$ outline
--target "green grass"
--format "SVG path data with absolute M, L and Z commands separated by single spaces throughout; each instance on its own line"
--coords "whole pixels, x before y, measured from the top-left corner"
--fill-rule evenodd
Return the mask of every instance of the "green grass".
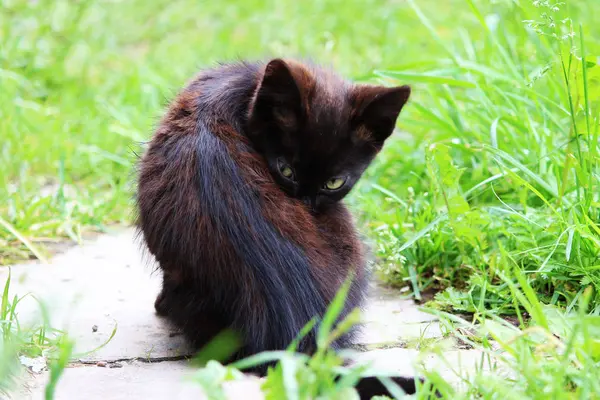
M 543 2 L 500 3 L 488 10 L 476 2 L 465 2 L 471 19 L 480 22 L 480 26 L 462 29 L 460 42 L 449 41 L 443 48 L 445 56 L 434 63 L 418 63 L 399 68 L 375 71 L 375 75 L 393 81 L 410 79 L 419 83 L 421 92 L 404 120 L 404 127 L 415 135 L 391 145 L 370 174 L 355 202 L 378 239 L 378 252 L 384 261 L 379 268 L 386 279 L 396 284 L 411 284 L 417 299 L 424 290 L 451 288 L 437 296 L 438 304 L 469 312 L 516 313 L 513 297 L 504 277 L 518 275 L 525 279 L 543 302 L 572 308 L 587 286 L 592 288 L 591 312 L 600 313 L 600 199 L 598 141 L 600 102 L 600 69 L 597 44 L 585 39 L 595 34 L 585 16 L 594 13 L 590 2 L 572 2 L 570 8 L 565 5 L 551 6 Z M 421 5 L 413 8 L 424 25 L 430 27 L 429 36 L 434 43 L 445 44 Z M 494 26 L 491 16 L 500 21 Z
M 167 101 L 200 68 L 222 60 L 280 55 L 305 56 L 334 65 L 344 76 L 363 81 L 412 84 L 414 96 L 399 121 L 403 132 L 390 142 L 349 199 L 377 252 L 379 275 L 392 284 L 411 287 L 415 299 L 428 299 L 429 293 L 437 293 L 430 307 L 443 315 L 450 328 L 465 324 L 480 334 L 475 345 L 503 358 L 503 367 L 514 373 L 508 379 L 501 373 L 456 371 L 469 384 L 458 395 L 431 372 L 423 372 L 445 393 L 458 398 L 504 398 L 516 392 L 523 398 L 594 398 L 600 391 L 592 370 L 599 367 L 600 285 L 600 177 L 598 140 L 600 129 L 600 12 L 596 0 L 571 0 L 565 3 L 541 0 L 295 1 L 168 2 L 135 0 L 120 2 L 94 0 L 67 2 L 0 1 L 0 251 L 0 265 L 29 257 L 46 258 L 49 243 L 63 237 L 77 242 L 85 233 L 132 221 L 133 163 Z M 520 327 L 514 329 L 498 316 L 515 315 Z M 470 321 L 460 321 L 446 311 L 459 311 L 471 314 Z M 491 350 L 490 337 L 500 341 L 500 350 Z
M 39 321 L 25 323 L 19 319 L 19 305 L 29 294 L 22 296 L 12 294 L 10 290 L 11 286 L 11 275 L 10 270 L 5 283 L 1 286 L 0 311 L 0 395 L 12 394 L 24 374 L 20 362 L 20 357 L 31 359 L 42 357 L 51 359 L 48 366 L 50 376 L 45 392 L 45 400 L 53 400 L 56 385 L 72 353 L 73 343 L 62 331 L 52 328 L 49 322 L 49 312 L 43 303 L 38 303 L 42 316 Z
M 600 364 L 600 317 L 587 314 L 591 294 L 588 289 L 580 300 L 576 311 L 567 313 L 555 307 L 545 306 L 534 297 L 521 303 L 531 313 L 532 319 L 528 327 L 518 328 L 493 315 L 480 315 L 469 322 L 454 315 L 432 310 L 456 337 L 482 352 L 477 366 L 467 368 L 445 361 L 444 353 L 451 349 L 453 341 L 442 339 L 421 351 L 422 358 L 436 356 L 450 372 L 451 383 L 434 370 L 417 369 L 426 380 L 418 385 L 418 390 L 413 399 L 431 399 L 435 389 L 443 398 L 465 400 L 474 398 L 489 399 L 595 399 L 600 398 L 600 382 L 597 378 L 597 371 Z M 327 343 L 355 321 L 354 317 L 343 321 L 333 331 L 324 323 L 319 330 L 320 336 L 326 339 L 312 357 L 295 353 L 293 345 L 284 352 L 265 352 L 225 366 L 213 359 L 214 351 L 203 358 L 203 367 L 191 378 L 202 386 L 211 400 L 225 399 L 223 384 L 244 378 L 239 369 L 277 360 L 277 365 L 271 368 L 261 384 L 261 388 L 267 399 L 358 399 L 354 386 L 361 376 L 378 376 L 396 398 L 408 397 L 386 377 L 391 371 L 378 371 L 369 364 L 357 363 L 351 366 L 343 366 L 343 358 L 353 358 L 352 351 L 334 352 L 328 349 Z M 235 339 L 224 337 L 218 340 L 220 346 L 235 348 Z M 514 287 L 516 297 L 525 296 L 530 287 L 525 285 L 522 290 Z M 335 301 L 324 318 L 337 316 Z M 339 381 L 334 378 L 340 373 L 343 377 Z

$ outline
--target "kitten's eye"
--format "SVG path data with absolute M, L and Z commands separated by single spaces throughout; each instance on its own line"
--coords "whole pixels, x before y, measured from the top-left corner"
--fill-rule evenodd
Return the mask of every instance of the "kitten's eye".
M 325 188 L 329 190 L 336 190 L 340 188 L 344 185 L 346 179 L 342 178 L 333 178 L 329 180 L 325 183 Z
M 291 168 L 288 166 L 284 166 L 281 170 L 282 175 L 288 178 L 290 178 L 293 176 L 293 172 Z
M 289 165 L 284 162 L 280 160 L 279 159 L 278 166 L 281 174 L 285 177 L 289 179 L 293 179 L 294 175 L 294 171 L 293 170 Z

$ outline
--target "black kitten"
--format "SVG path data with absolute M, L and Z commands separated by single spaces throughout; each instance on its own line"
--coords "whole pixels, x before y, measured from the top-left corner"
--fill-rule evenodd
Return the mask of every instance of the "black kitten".
M 365 257 L 350 215 L 341 200 L 352 188 L 394 129 L 397 117 L 411 93 L 407 86 L 391 88 L 347 83 L 329 71 L 291 61 L 276 59 L 266 63 L 243 63 L 223 66 L 202 73 L 186 87 L 172 103 L 156 132 L 141 162 L 138 192 L 139 227 L 149 248 L 163 271 L 163 288 L 155 303 L 156 310 L 179 326 L 194 345 L 200 346 L 223 329 L 232 328 L 242 336 L 244 347 L 236 354 L 236 358 L 263 351 L 284 349 L 311 318 L 322 316 L 344 280 L 352 273 L 354 278 L 342 317 L 350 310 L 362 304 L 366 288 Z M 299 345 L 299 351 L 310 353 L 315 350 L 315 335 L 312 331 Z M 368 390 L 379 387 L 367 379 L 358 386 L 362 396 L 372 395 Z M 334 348 L 348 347 L 352 342 L 353 331 L 333 344 Z M 409 392 L 414 392 L 414 380 L 398 378 L 398 382 Z

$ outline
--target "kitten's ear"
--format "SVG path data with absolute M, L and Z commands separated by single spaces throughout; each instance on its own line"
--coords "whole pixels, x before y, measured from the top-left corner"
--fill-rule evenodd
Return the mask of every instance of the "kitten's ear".
M 364 85 L 360 85 L 354 88 L 354 105 L 353 122 L 357 127 L 361 127 L 364 137 L 364 130 L 368 131 L 368 136 L 378 144 L 382 144 L 390 136 L 394 129 L 398 115 L 410 97 L 411 90 L 409 86 L 391 87 Z
M 258 86 L 249 108 L 248 117 L 251 126 L 259 126 L 266 122 L 273 122 L 285 129 L 294 127 L 301 114 L 301 93 L 294 75 L 293 67 L 281 59 L 273 59 L 266 65 L 262 79 Z

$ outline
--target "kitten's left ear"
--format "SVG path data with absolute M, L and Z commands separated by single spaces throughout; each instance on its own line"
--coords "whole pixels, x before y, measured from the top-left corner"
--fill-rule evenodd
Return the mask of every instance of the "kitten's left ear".
M 378 144 L 382 144 L 390 136 L 394 129 L 398 115 L 410 97 L 411 90 L 409 86 L 391 87 L 364 85 L 355 86 L 354 93 L 354 105 L 353 122 L 357 127 L 362 126 L 369 132 L 369 136 Z
M 263 75 L 252 100 L 248 112 L 248 117 L 250 126 L 255 128 L 267 123 L 274 123 L 285 131 L 292 129 L 295 127 L 302 113 L 302 99 L 301 90 L 296 79 L 302 78 L 306 75 L 305 71 L 300 67 L 280 59 L 273 59 L 265 66 Z

